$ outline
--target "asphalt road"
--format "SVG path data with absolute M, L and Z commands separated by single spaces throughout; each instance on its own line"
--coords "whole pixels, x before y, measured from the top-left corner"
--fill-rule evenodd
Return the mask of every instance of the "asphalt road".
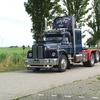
M 48 89 L 59 86 L 60 85 L 61 85 L 73 82 L 73 81 L 83 79 L 94 76 L 100 74 L 100 63 L 96 63 L 94 67 L 83 67 L 82 64 L 73 66 L 71 70 L 67 70 L 67 71 L 63 73 L 57 72 L 53 70 L 42 70 L 38 72 L 36 72 L 25 70 L 12 72 L 0 73 L 0 100 L 9 100 L 16 99 L 16 98 L 28 95 L 33 94 L 40 91 Z

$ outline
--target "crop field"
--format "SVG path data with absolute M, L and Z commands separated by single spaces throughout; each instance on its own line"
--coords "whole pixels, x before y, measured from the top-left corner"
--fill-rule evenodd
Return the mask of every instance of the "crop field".
M 0 48 L 0 72 L 2 72 L 11 71 L 24 69 L 24 58 L 26 57 L 27 53 L 27 51 L 31 48 L 25 48 L 24 50 L 21 48 L 18 47 L 14 48 Z

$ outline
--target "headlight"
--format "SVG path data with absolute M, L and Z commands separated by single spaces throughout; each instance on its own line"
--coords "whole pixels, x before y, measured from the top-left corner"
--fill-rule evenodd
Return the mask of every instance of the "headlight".
M 27 54 L 30 56 L 28 57 L 32 57 L 32 53 Z
M 56 56 L 56 53 L 54 51 L 52 54 L 52 57 Z

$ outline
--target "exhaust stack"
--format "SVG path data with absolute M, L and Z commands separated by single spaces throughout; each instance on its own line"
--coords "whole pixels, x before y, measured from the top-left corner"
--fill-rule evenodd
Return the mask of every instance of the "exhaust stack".
M 47 29 L 47 18 L 45 18 L 45 32 Z

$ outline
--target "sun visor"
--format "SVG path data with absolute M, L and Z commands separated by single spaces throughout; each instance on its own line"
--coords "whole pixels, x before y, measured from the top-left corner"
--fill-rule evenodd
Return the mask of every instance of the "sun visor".
M 68 30 L 72 30 L 72 16 L 62 16 L 64 17 L 59 17 L 55 18 L 54 22 L 53 23 L 53 29 L 63 28 L 67 28 Z

